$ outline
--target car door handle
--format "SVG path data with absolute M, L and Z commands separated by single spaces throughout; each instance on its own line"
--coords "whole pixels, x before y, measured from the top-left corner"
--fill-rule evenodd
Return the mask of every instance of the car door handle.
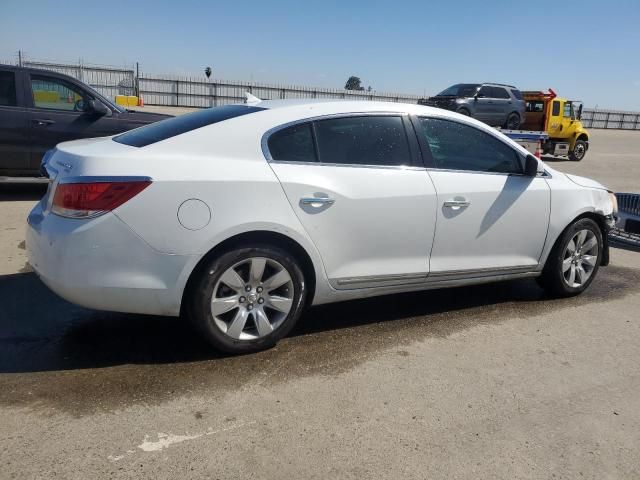
M 470 202 L 465 200 L 451 200 L 449 201 L 445 201 L 443 205 L 445 207 L 451 208 L 456 210 L 464 207 L 468 207 L 470 204 Z
M 55 123 L 55 121 L 48 119 L 34 119 L 33 122 L 34 123 L 39 126 L 47 126 Z
M 305 197 L 300 200 L 303 205 L 331 205 L 335 203 L 335 200 L 327 197 Z

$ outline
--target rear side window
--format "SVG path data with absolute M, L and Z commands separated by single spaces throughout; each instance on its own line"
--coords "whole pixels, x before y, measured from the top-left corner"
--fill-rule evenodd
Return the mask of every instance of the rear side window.
M 227 105 L 225 106 L 205 109 L 158 122 L 124 133 L 113 138 L 116 142 L 135 147 L 143 147 L 202 127 L 240 116 L 264 110 L 264 108 L 242 105 Z
M 465 170 L 483 172 L 516 173 L 522 173 L 521 163 L 515 150 L 491 135 L 473 127 L 456 122 L 431 118 L 420 118 L 422 132 L 429 146 L 433 159 L 435 168 L 455 170 Z
M 401 116 L 364 116 L 362 117 L 349 117 L 323 120 L 315 122 L 315 130 L 319 159 L 321 163 L 336 164 L 388 166 L 411 165 L 411 157 L 407 137 Z
M 560 113 L 560 102 L 558 101 L 553 101 L 552 110 L 552 115 L 554 116 L 558 116 Z
M 520 91 L 516 89 L 511 89 L 511 91 L 514 96 L 517 100 L 523 100 L 523 99 L 522 95 Z
M 510 98 L 509 94 L 505 88 L 497 87 L 493 87 L 493 94 L 494 98 L 505 99 L 510 99 Z
M 305 123 L 285 128 L 274 133 L 269 137 L 268 144 L 269 152 L 273 160 L 278 161 L 313 162 L 317 161 L 313 138 L 311 123 Z
M 0 71 L 0 106 L 17 106 L 16 96 L 16 92 L 15 73 L 8 71 Z

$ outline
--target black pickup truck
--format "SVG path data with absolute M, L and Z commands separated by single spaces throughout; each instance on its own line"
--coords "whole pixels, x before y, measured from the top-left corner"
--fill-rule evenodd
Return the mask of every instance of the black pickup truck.
M 71 77 L 51 71 L 4 65 L 0 65 L 0 177 L 40 177 L 40 162 L 45 152 L 61 142 L 90 137 L 109 136 L 170 117 L 169 115 L 130 111 L 116 105 L 87 85 Z

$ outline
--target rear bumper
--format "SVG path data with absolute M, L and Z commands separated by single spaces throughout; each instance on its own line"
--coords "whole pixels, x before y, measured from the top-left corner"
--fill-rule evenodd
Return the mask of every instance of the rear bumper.
M 187 266 L 194 261 L 192 256 L 164 254 L 154 250 L 139 237 L 123 222 L 111 213 L 89 220 L 67 219 L 48 213 L 39 202 L 29 215 L 26 236 L 26 245 L 30 263 L 43 282 L 52 290 L 66 300 L 85 307 L 112 311 L 175 316 L 179 315 L 182 293 L 181 276 Z

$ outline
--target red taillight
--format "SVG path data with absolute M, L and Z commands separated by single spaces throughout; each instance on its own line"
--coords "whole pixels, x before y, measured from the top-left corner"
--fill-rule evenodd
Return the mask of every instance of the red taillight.
M 80 218 L 94 217 L 115 209 L 139 193 L 152 183 L 149 179 L 138 181 L 123 181 L 76 183 L 59 184 L 56 188 L 52 205 L 52 212 L 65 217 Z

